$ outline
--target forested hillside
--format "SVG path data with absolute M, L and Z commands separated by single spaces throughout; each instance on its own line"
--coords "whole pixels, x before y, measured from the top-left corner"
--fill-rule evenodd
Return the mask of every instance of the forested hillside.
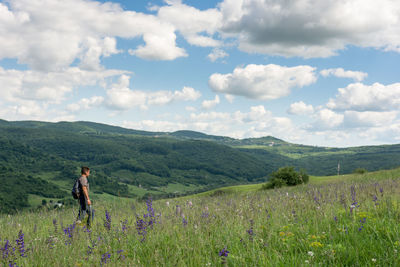
M 118 127 L 90 122 L 66 122 L 52 123 L 29 121 L 11 122 L 0 120 L 0 178 L 3 185 L 0 190 L 0 199 L 3 213 L 31 205 L 32 199 L 38 201 L 54 198 L 63 199 L 70 199 L 70 187 L 79 174 L 80 165 L 89 165 L 93 171 L 90 178 L 92 192 L 99 195 L 104 194 L 126 197 L 142 197 L 146 192 L 160 197 L 197 192 L 226 185 L 253 183 L 267 180 L 270 173 L 284 166 L 293 166 L 299 169 L 305 169 L 310 175 L 332 175 L 337 173 L 339 162 L 341 174 L 350 173 L 357 168 L 364 168 L 369 171 L 392 168 L 400 166 L 400 145 L 347 148 L 327 148 L 292 144 L 273 137 L 253 138 L 241 140 L 189 131 L 180 131 L 172 133 L 160 133 L 131 130 Z
M 97 133 L 90 129 L 82 131 L 82 125 L 71 124 L 71 128 L 64 124 L 44 124 L 32 122 L 21 123 L 17 125 L 4 123 L 0 127 L 0 167 L 1 179 L 5 185 L 0 192 L 0 200 L 3 205 L 3 212 L 29 205 L 27 195 L 32 194 L 45 197 L 60 198 L 69 197 L 68 187 L 79 174 L 79 166 L 86 165 L 92 168 L 91 185 L 92 190 L 98 194 L 106 193 L 118 196 L 135 197 L 134 188 L 166 195 L 168 190 L 163 193 L 162 187 L 167 187 L 172 184 L 190 187 L 192 191 L 203 190 L 224 185 L 264 181 L 272 170 L 261 161 L 240 151 L 227 146 L 207 141 L 195 140 L 180 140 L 176 138 L 160 137 L 151 137 L 151 134 L 140 135 L 118 128 L 113 132 L 108 132 L 97 129 Z M 37 184 L 39 188 L 34 187 L 30 184 Z

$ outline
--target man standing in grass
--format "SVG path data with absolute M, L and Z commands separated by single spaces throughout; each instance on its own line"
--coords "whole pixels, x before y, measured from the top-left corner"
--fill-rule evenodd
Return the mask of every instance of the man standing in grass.
M 87 179 L 90 174 L 90 170 L 89 167 L 82 167 L 81 170 L 81 176 L 79 179 L 79 187 L 81 194 L 80 192 L 79 199 L 80 206 L 79 213 L 77 223 L 81 223 L 85 218 L 87 214 L 87 227 L 90 227 L 93 220 L 93 214 L 92 205 L 91 201 L 89 197 L 89 184 L 88 179 Z

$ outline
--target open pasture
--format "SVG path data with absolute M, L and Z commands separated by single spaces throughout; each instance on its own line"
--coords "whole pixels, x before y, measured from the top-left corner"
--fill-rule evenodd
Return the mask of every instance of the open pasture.
M 0 215 L 0 261 L 5 266 L 287 266 L 394 266 L 400 264 L 400 180 L 400 169 L 366 174 L 335 177 L 311 177 L 310 184 L 273 190 L 259 190 L 260 186 L 233 187 L 216 190 L 203 194 L 181 198 L 142 202 L 122 198 L 108 201 L 98 201 L 93 205 L 96 211 L 94 224 L 91 229 L 74 223 L 77 208 L 43 211 L 35 213 L 25 212 L 13 215 Z

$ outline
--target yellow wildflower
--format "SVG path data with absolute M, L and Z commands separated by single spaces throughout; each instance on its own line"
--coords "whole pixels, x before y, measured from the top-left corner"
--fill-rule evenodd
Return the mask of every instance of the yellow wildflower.
M 289 237 L 293 237 L 295 235 L 291 232 L 287 232 L 289 233 L 286 233 L 286 235 L 289 239 Z
M 310 243 L 310 246 L 316 248 L 323 247 L 323 244 L 317 241 Z

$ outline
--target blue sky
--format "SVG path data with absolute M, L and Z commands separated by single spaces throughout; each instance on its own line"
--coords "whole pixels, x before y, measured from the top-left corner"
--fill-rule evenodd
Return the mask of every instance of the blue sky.
M 281 1 L 277 0 L 169 1 L 137 1 L 41 0 L 0 0 L 0 119 L 11 120 L 71 121 L 85 120 L 150 131 L 173 131 L 185 129 L 238 138 L 258 137 L 270 135 L 293 143 L 337 147 L 400 143 L 400 4 L 391 0 L 376 1 L 368 0 L 297 0 Z

